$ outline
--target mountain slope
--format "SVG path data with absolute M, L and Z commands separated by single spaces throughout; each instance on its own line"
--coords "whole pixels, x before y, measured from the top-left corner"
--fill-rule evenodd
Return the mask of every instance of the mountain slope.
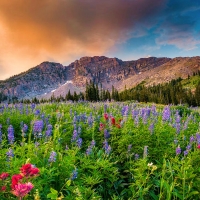
M 172 59 L 164 57 L 160 58 L 153 57 L 140 59 L 131 61 L 123 61 L 117 58 L 110 58 L 103 56 L 96 56 L 92 57 L 83 57 L 67 66 L 64 66 L 58 63 L 48 62 L 44 62 L 37 66 L 27 71 L 0 82 L 0 92 L 10 97 L 15 96 L 19 98 L 31 98 L 36 96 L 45 97 L 50 97 L 53 92 L 56 96 L 65 95 L 70 88 L 70 92 L 77 91 L 75 92 L 84 91 L 85 82 L 91 80 L 97 83 L 101 83 L 104 89 L 111 89 L 112 85 L 119 90 L 123 90 L 125 86 L 128 88 L 132 87 L 143 81 L 147 85 L 156 84 L 166 82 L 179 77 L 185 78 L 200 69 L 200 57 L 186 57 L 184 58 L 180 57 Z

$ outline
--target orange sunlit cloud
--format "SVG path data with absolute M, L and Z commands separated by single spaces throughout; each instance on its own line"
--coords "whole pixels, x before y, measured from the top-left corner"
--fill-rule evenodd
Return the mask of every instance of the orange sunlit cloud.
M 33 0 L 14 0 L 10 1 L 4 0 L 0 0 L 0 35 L 1 39 L 0 48 L 0 80 L 21 72 L 46 60 L 58 62 L 65 64 L 73 61 L 81 56 L 87 56 L 102 55 L 109 51 L 115 44 L 124 42 L 130 37 L 138 23 L 145 23 L 147 18 L 154 15 L 163 6 L 165 1 L 153 0 L 129 0 L 125 1 L 119 0 L 103 0 L 99 1 L 89 0 Z

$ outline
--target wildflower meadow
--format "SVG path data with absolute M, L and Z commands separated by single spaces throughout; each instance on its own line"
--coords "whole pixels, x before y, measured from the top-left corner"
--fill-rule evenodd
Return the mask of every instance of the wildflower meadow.
M 10 199 L 29 200 L 46 200 L 50 199 L 59 200 L 105 200 L 138 200 L 159 200 L 184 199 L 198 200 L 200 195 L 200 116 L 198 108 L 191 108 L 184 105 L 175 106 L 171 105 L 159 105 L 130 102 L 99 102 L 95 103 L 83 102 L 63 102 L 59 103 L 29 104 L 0 104 L 0 200 Z

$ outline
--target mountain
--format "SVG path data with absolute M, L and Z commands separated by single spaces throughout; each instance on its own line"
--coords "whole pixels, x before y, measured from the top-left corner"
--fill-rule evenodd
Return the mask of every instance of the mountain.
M 45 62 L 20 74 L 13 76 L 6 80 L 0 81 L 0 92 L 5 95 L 11 97 L 15 96 L 19 98 L 32 98 L 36 96 L 42 98 L 48 98 L 53 94 L 56 96 L 65 96 L 69 90 L 73 93 L 75 90 L 78 94 L 81 91 L 85 91 L 85 87 L 86 81 L 92 80 L 96 83 L 101 83 L 104 89 L 111 89 L 112 85 L 119 90 L 123 90 L 125 87 L 130 88 L 142 82 L 146 85 L 151 85 L 170 81 L 179 77 L 186 78 L 194 72 L 200 70 L 200 57 L 178 57 L 173 59 L 164 57 L 160 58 L 152 57 L 129 61 L 123 61 L 117 58 L 110 58 L 103 56 L 95 56 L 93 57 L 83 57 L 67 66 L 63 66 L 61 63 Z

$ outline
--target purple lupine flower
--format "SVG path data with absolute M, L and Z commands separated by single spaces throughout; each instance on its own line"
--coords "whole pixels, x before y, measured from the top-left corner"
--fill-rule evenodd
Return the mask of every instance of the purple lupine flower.
M 142 116 L 142 118 L 143 124 L 147 124 L 147 122 L 148 116 L 146 112 L 144 112 Z
M 52 126 L 53 125 L 49 124 L 48 123 L 46 133 L 46 137 L 50 137 L 52 133 Z
M 139 113 L 139 111 L 137 110 L 132 110 L 132 117 L 135 118 Z
M 176 155 L 182 154 L 181 153 L 181 149 L 179 145 L 176 149 Z
M 82 138 L 78 138 L 76 142 L 77 146 L 80 148 L 82 144 Z
M 135 118 L 134 122 L 136 127 L 137 125 L 138 127 L 139 121 L 139 116 L 138 114 Z
M 106 154 L 109 155 L 111 151 L 111 146 L 109 145 L 107 149 L 105 149 Z
M 92 148 L 89 146 L 86 150 L 86 155 L 90 155 L 92 152 Z
M 178 133 L 179 135 L 181 128 L 181 124 L 180 123 L 176 123 L 175 126 L 177 135 Z
M 186 120 L 183 127 L 183 130 L 186 130 L 188 127 L 189 122 L 192 118 L 192 115 L 190 115 Z
M 177 110 L 176 109 L 175 120 L 174 128 L 176 128 L 176 133 L 179 134 L 181 129 L 181 118 L 179 114 L 179 111 Z
M 151 123 L 149 127 L 149 130 L 152 135 L 154 131 L 154 123 Z
M 72 137 L 71 142 L 75 142 L 77 140 L 78 136 L 77 130 L 74 130 L 73 133 Z
M 110 138 L 110 134 L 106 128 L 104 131 L 104 138 L 106 139 Z
M 121 113 L 122 113 L 122 116 L 127 116 L 128 114 L 129 109 L 128 104 L 127 106 L 123 106 Z
M 198 146 L 200 143 L 200 134 L 198 133 L 196 133 L 196 138 Z
M 14 130 L 12 125 L 11 124 L 8 128 L 8 138 L 9 144 L 13 144 L 14 142 Z
M 111 150 L 111 146 L 110 145 L 109 146 L 107 141 L 106 139 L 103 143 L 103 147 L 105 151 L 106 154 L 110 154 Z
M 34 122 L 34 124 L 33 129 L 35 133 L 41 133 L 43 129 L 44 124 L 43 121 L 44 120 L 38 120 Z
M 79 136 L 81 134 L 81 130 L 82 130 L 80 126 L 79 125 L 78 129 L 79 130 L 77 131 Z
M 69 150 L 68 144 L 67 146 L 66 144 L 65 150 Z
M 40 115 L 40 110 L 37 109 L 37 111 L 36 109 L 34 114 L 36 115 Z
M 14 153 L 12 149 L 10 147 L 9 149 L 6 153 L 7 157 L 7 159 L 8 162 L 12 160 L 10 159 L 14 157 Z
M 181 121 L 181 118 L 179 114 L 179 112 L 180 111 L 176 110 L 175 118 L 175 122 L 178 123 L 182 122 Z
M 74 169 L 71 175 L 70 180 L 73 180 L 77 178 L 78 172 L 76 168 L 75 167 L 75 171 Z
M 45 119 L 46 124 L 48 125 L 49 123 L 49 118 L 47 116 Z
M 91 146 L 94 147 L 96 143 L 95 140 L 92 140 L 91 142 Z
M 156 110 L 156 106 L 154 104 L 151 108 L 151 111 L 154 116 L 158 115 L 157 114 Z
M 128 153 L 129 155 L 132 148 L 132 144 L 129 144 L 128 147 L 128 151 L 127 151 Z
M 103 145 L 103 146 L 104 149 L 108 148 L 108 144 L 107 140 L 104 140 Z
M 183 130 L 186 130 L 188 128 L 188 124 L 189 122 L 190 121 L 186 120 L 183 127 Z
M 22 128 L 22 132 L 25 133 L 27 132 L 28 128 L 28 127 L 25 123 Z
M 146 158 L 148 154 L 148 146 L 144 146 L 143 157 L 144 158 Z
M 188 150 L 185 150 L 184 152 L 184 156 L 188 155 Z
M 89 116 L 88 119 L 88 124 L 91 128 L 92 127 L 93 121 L 93 120 L 92 116 Z
M 74 115 L 73 122 L 74 123 L 78 122 L 77 121 L 76 115 L 75 117 Z
M 138 160 L 139 159 L 139 155 L 137 154 L 135 154 L 135 160 Z
M 170 111 L 170 107 L 169 106 L 165 106 L 165 108 L 163 110 L 162 120 L 165 121 L 169 121 L 170 119 L 171 112 Z
M 189 143 L 186 147 L 187 150 L 191 150 L 191 146 L 192 147 Z
M 52 151 L 48 160 L 49 163 L 56 162 L 56 157 L 57 155 L 55 151 Z
M 192 143 L 196 140 L 195 139 L 193 135 L 191 136 L 190 137 L 190 143 Z
M 92 149 L 95 145 L 95 142 L 96 141 L 92 140 L 90 146 L 89 145 L 86 151 L 86 155 L 90 155 L 92 153 Z
M 37 106 L 33 103 L 32 102 L 31 106 L 32 112 L 35 108 Z
M 45 116 L 43 112 L 41 115 L 41 119 L 44 121 L 45 120 Z

